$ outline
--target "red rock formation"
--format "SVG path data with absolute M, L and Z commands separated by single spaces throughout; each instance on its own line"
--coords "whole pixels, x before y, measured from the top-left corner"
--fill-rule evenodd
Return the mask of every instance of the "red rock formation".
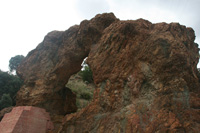
M 81 22 L 80 26 L 76 25 L 63 32 L 59 31 L 55 31 L 51 32 L 45 37 L 43 42 L 37 46 L 37 48 L 31 51 L 24 60 L 19 67 L 17 73 L 24 81 L 24 85 L 20 90 L 17 95 L 17 106 L 24 105 L 32 105 L 44 108 L 48 111 L 52 113 L 59 114 L 64 114 L 74 112 L 77 110 L 76 105 L 76 98 L 74 94 L 69 89 L 65 87 L 65 85 L 72 74 L 77 73 L 81 68 L 81 64 L 84 58 L 87 57 L 91 46 L 96 44 L 101 36 L 104 29 L 112 23 L 117 20 L 113 14 L 105 14 L 103 15 L 98 15 L 90 21 L 84 20 L 86 21 Z
M 0 111 L 0 122 L 2 120 L 3 116 L 7 113 L 11 112 L 13 108 L 12 106 L 10 107 L 5 108 Z
M 53 32 L 47 35 L 44 40 L 34 51 L 30 52 L 18 70 L 18 74 L 25 80 L 25 84 L 20 90 L 17 96 L 17 105 L 34 105 L 43 107 L 51 112 L 63 114 L 69 112 L 63 108 L 76 104 L 73 101 L 65 100 L 65 94 L 62 100 L 60 95 L 66 93 L 59 93 L 63 88 L 70 76 L 80 70 L 80 65 L 83 59 L 88 55 L 88 62 L 93 72 L 94 81 L 97 87 L 94 96 L 93 102 L 84 109 L 77 113 L 66 115 L 59 132 L 79 133 L 84 132 L 106 133 L 121 132 L 195 132 L 200 131 L 200 88 L 199 80 L 200 76 L 196 67 L 198 62 L 198 46 L 194 42 L 195 36 L 193 30 L 177 23 L 165 24 L 167 23 L 152 24 L 151 22 L 141 19 L 133 21 L 120 21 L 111 14 L 101 14 L 89 21 L 83 21 L 79 26 L 75 26 L 64 32 Z
M 1 122 L 0 123 L 0 133 L 45 133 L 53 130 L 53 123 L 51 122 L 49 114 L 43 109 L 37 107 L 25 106 L 14 107 L 13 110 L 9 113 L 5 114 Z
M 199 74 L 196 67 L 198 62 L 198 48 L 194 41 L 195 37 L 194 32 L 191 28 L 187 28 L 176 23 L 167 24 L 165 23 L 154 24 L 142 19 L 134 21 L 119 21 L 112 24 L 104 30 L 104 34 L 96 45 L 97 46 L 92 48 L 88 58 L 88 62 L 93 72 L 94 80 L 97 87 L 93 103 L 81 111 L 77 113 L 66 116 L 63 125 L 62 131 L 73 132 L 95 132 L 100 133 L 125 132 L 129 133 L 142 132 L 196 132 L 200 131 L 200 109 Z

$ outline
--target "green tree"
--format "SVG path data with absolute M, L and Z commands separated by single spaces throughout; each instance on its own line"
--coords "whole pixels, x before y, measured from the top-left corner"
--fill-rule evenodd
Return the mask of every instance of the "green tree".
M 2 110 L 4 108 L 12 106 L 13 103 L 11 98 L 9 94 L 3 94 L 3 95 L 0 101 L 0 110 Z
M 93 82 L 93 74 L 89 66 L 88 65 L 84 65 L 84 67 L 82 71 L 81 69 L 80 76 L 82 77 L 83 81 L 85 81 L 91 83 Z
M 21 62 L 24 58 L 24 56 L 22 55 L 17 55 L 13 57 L 9 60 L 9 66 L 10 72 L 16 71 L 17 69 L 17 68 Z
M 13 105 L 15 105 L 16 101 L 15 102 L 15 97 L 17 92 L 20 88 L 23 83 L 23 81 L 16 75 L 9 74 L 8 72 L 4 72 L 0 70 L 0 99 L 2 98 L 4 94 L 9 94 L 13 102 Z

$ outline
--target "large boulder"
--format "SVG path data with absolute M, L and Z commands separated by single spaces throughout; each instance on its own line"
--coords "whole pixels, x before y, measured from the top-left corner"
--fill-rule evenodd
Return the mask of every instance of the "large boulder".
M 0 123 L 0 133 L 43 133 L 52 132 L 54 128 L 53 124 L 51 121 L 49 114 L 43 109 L 37 107 L 27 106 L 21 106 L 17 107 L 14 107 L 10 113 L 5 114 L 1 122 Z
M 116 17 L 112 14 L 108 14 L 98 15 L 89 21 L 85 20 L 81 22 L 80 26 L 76 25 L 63 32 L 64 31 L 52 31 L 45 37 L 43 42 L 38 45 L 36 49 L 32 50 L 26 57 L 18 68 L 17 73 L 24 81 L 24 85 L 23 85 L 18 93 L 16 98 L 17 106 L 23 105 L 27 105 L 36 106 L 44 108 L 49 112 L 63 115 L 77 111 L 76 102 L 76 97 L 70 89 L 65 87 L 65 85 L 72 74 L 74 74 L 81 70 L 81 65 L 84 58 L 88 56 L 91 47 L 96 44 L 102 35 L 105 28 L 115 21 L 117 21 Z
M 164 23 L 153 24 L 143 19 L 133 21 L 120 21 L 113 23 L 105 29 L 103 35 L 95 47 L 91 48 L 87 62 L 88 62 L 93 72 L 94 81 L 97 87 L 94 96 L 94 101 L 87 107 L 81 111 L 75 114 L 67 115 L 64 121 L 62 130 L 69 132 L 81 132 L 102 133 L 125 132 L 129 133 L 134 132 L 196 132 L 200 131 L 200 97 L 199 74 L 197 69 L 198 57 L 198 45 L 194 43 L 195 36 L 193 30 L 177 23 L 168 24 Z
M 76 111 L 75 100 L 75 95 L 65 86 L 70 76 L 80 70 L 83 59 L 88 56 L 87 62 L 91 68 L 96 88 L 92 102 L 87 107 L 76 113 L 66 115 L 63 122 L 60 132 L 78 133 L 85 132 L 103 133 L 124 132 L 196 132 L 200 131 L 200 83 L 199 85 L 200 76 L 196 67 L 199 59 L 198 49 L 198 45 L 194 43 L 195 35 L 192 28 L 188 28 L 177 23 L 161 23 L 155 24 L 143 19 L 124 21 L 120 21 L 112 14 L 106 14 L 98 15 L 89 21 L 85 20 L 78 26 L 74 26 L 64 32 L 55 31 L 48 34 L 40 45 L 34 50 L 30 52 L 20 66 L 17 72 L 20 77 L 24 79 L 24 84 L 17 95 L 17 105 L 33 105 L 45 108 L 49 112 L 57 114 L 66 114 Z
M 10 107 L 5 108 L 0 111 L 0 121 L 1 121 L 5 114 L 11 112 L 13 108 L 12 106 Z

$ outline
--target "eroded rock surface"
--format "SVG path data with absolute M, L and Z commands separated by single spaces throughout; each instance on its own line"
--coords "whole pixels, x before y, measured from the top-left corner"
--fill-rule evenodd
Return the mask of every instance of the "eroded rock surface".
M 21 106 L 17 107 L 14 107 L 10 113 L 5 114 L 1 122 L 0 123 L 0 133 L 45 133 L 53 131 L 54 127 L 49 115 L 45 110 L 37 107 L 27 106 Z
M 12 106 L 10 107 L 5 108 L 0 111 L 0 122 L 2 120 L 3 116 L 7 113 L 12 112 L 10 111 L 14 108 Z
M 194 42 L 195 37 L 194 32 L 191 28 L 187 28 L 176 23 L 167 24 L 165 23 L 153 24 L 145 20 L 140 19 L 135 21 L 119 21 L 110 25 L 109 27 L 105 29 L 103 35 L 95 47 L 92 48 L 88 58 L 88 62 L 93 72 L 94 80 L 97 86 L 95 95 L 94 102 L 82 111 L 72 115 L 66 115 L 63 127 L 63 131 L 72 132 L 110 133 L 117 132 L 128 132 L 126 133 L 136 132 L 196 132 L 200 131 L 200 111 L 199 74 L 196 67 L 198 62 L 198 46 Z
M 113 14 L 101 14 L 89 21 L 83 21 L 79 26 L 75 26 L 64 32 L 53 32 L 46 36 L 43 42 L 33 51 L 29 53 L 25 60 L 20 66 L 18 73 L 25 80 L 25 84 L 21 89 L 17 97 L 17 104 L 32 104 L 43 107 L 51 112 L 58 113 L 67 113 L 64 107 L 75 102 L 64 99 L 67 97 L 61 98 L 59 91 L 63 91 L 63 88 L 70 76 L 80 70 L 80 65 L 83 59 L 88 55 L 88 62 L 93 72 L 93 78 L 96 85 L 96 89 L 92 103 L 77 113 L 66 115 L 63 122 L 60 132 L 74 133 L 89 132 L 93 133 L 134 132 L 196 132 L 200 131 L 200 89 L 199 80 L 200 76 L 196 67 L 199 59 L 198 52 L 198 45 L 194 43 L 195 36 L 193 30 L 177 23 L 168 24 L 164 23 L 152 24 L 151 22 L 141 19 L 133 21 L 120 21 L 115 18 Z
M 76 98 L 69 88 L 65 88 L 65 85 L 72 74 L 77 73 L 81 68 L 81 64 L 84 58 L 88 56 L 91 47 L 97 43 L 101 36 L 104 29 L 112 23 L 117 20 L 113 14 L 106 14 L 102 15 L 98 15 L 94 18 L 89 21 L 88 20 L 82 21 L 80 25 L 76 25 L 63 32 L 61 31 L 55 31 L 51 32 L 45 37 L 43 42 L 37 46 L 38 47 L 30 52 L 22 63 L 16 73 L 24 80 L 24 84 L 20 90 L 17 95 L 17 106 L 22 105 L 31 105 L 45 108 L 49 112 L 57 114 L 64 114 L 74 112 L 77 110 L 76 105 Z

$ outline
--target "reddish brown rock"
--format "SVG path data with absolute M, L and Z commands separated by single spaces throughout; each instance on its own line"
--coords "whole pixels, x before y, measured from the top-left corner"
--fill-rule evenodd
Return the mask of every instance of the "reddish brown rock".
M 102 133 L 125 132 L 129 133 L 136 132 L 196 132 L 200 131 L 200 126 L 199 122 L 200 114 L 200 105 L 199 101 L 200 97 L 200 75 L 196 67 L 199 59 L 198 46 L 194 41 L 195 37 L 193 30 L 177 23 L 173 23 L 169 24 L 165 23 L 152 24 L 151 22 L 141 19 L 133 21 L 120 21 L 115 18 L 113 14 L 101 14 L 89 21 L 83 21 L 79 26 L 75 26 L 64 32 L 53 32 L 47 35 L 42 43 L 25 58 L 18 70 L 18 74 L 25 80 L 25 84 L 17 94 L 17 105 L 34 105 L 43 107 L 53 113 L 62 114 L 73 112 L 67 110 L 75 106 L 73 98 L 65 98 L 70 89 L 64 89 L 64 86 L 71 75 L 79 71 L 82 60 L 88 55 L 88 62 L 93 72 L 94 81 L 97 87 L 94 96 L 93 102 L 85 108 L 76 113 L 67 115 L 64 119 L 60 132 L 75 133 L 89 132 Z M 67 96 L 74 95 L 72 93 Z
M 2 120 L 3 116 L 7 113 L 12 112 L 10 111 L 14 108 L 12 106 L 10 107 L 5 108 L 0 111 L 0 122 Z
M 45 110 L 37 107 L 25 106 L 14 107 L 13 110 L 9 113 L 5 114 L 1 122 L 0 123 L 0 133 L 44 133 L 48 132 L 53 131 L 54 128 L 49 115 Z
M 63 32 L 64 31 L 55 31 L 51 32 L 45 37 L 43 42 L 38 45 L 36 49 L 32 50 L 23 61 L 17 70 L 17 74 L 24 80 L 24 84 L 20 90 L 17 95 L 17 106 L 24 105 L 31 105 L 41 107 L 52 113 L 59 114 L 63 115 L 69 113 L 77 111 L 76 104 L 76 99 L 75 94 L 72 93 L 70 89 L 66 88 L 65 85 L 72 74 L 77 73 L 81 68 L 81 64 L 84 58 L 88 56 L 91 47 L 97 43 L 101 36 L 104 29 L 112 23 L 117 20 L 113 14 L 98 15 L 94 18 L 89 21 L 87 20 L 81 22 L 80 26 L 76 25 Z
M 63 124 L 62 131 L 73 132 L 95 132 L 100 133 L 125 132 L 129 133 L 136 132 L 196 132 L 200 131 L 200 126 L 199 122 L 200 114 L 199 98 L 200 98 L 199 74 L 196 67 L 198 62 L 198 46 L 194 42 L 195 37 L 194 32 L 191 28 L 187 28 L 177 23 L 166 24 L 166 23 L 153 24 L 148 21 L 141 19 L 133 21 L 120 21 L 113 23 L 103 31 L 105 32 L 95 47 L 92 48 L 89 54 L 88 62 L 93 72 L 94 81 L 97 86 L 94 102 L 82 111 L 72 115 L 67 115 Z

